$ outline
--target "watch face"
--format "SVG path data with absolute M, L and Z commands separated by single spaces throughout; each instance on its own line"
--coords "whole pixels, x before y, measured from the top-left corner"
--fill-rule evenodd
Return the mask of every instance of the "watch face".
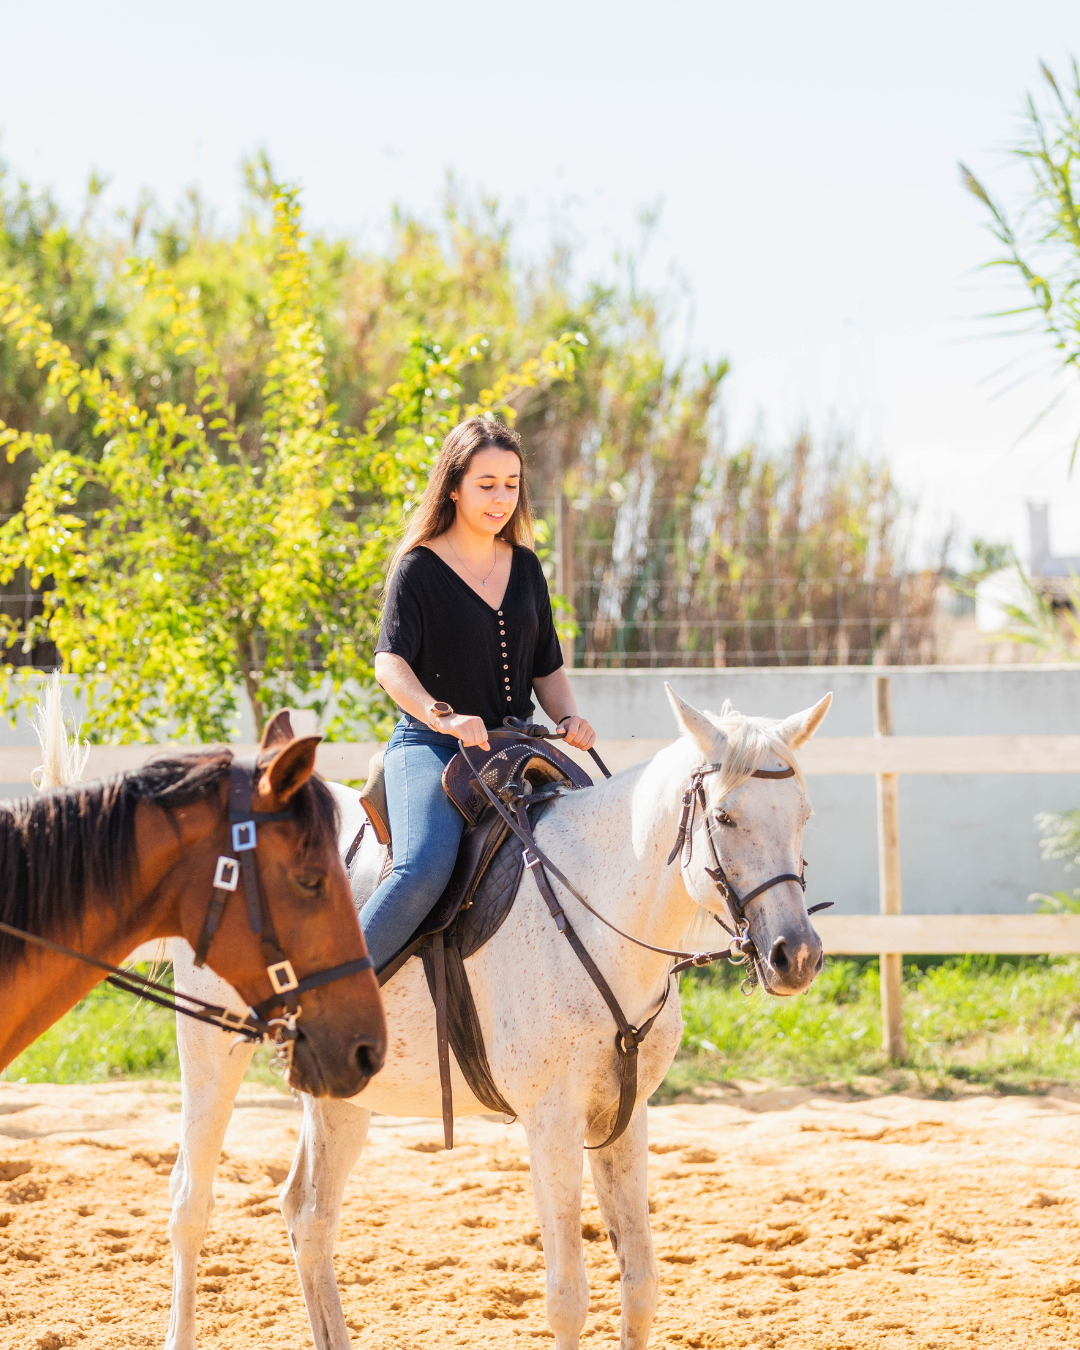
M 432 706 L 432 711 L 438 716 L 446 716 L 451 714 L 453 710 L 449 704 L 443 701 L 435 701 Z

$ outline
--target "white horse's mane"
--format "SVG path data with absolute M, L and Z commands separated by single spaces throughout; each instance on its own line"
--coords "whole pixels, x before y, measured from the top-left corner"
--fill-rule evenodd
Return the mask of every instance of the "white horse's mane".
M 719 714 L 706 711 L 704 715 L 723 735 L 727 742 L 717 788 L 718 796 L 725 796 L 740 786 L 773 758 L 777 758 L 794 770 L 796 779 L 805 792 L 806 786 L 801 770 L 790 746 L 784 738 L 782 721 L 772 718 L 744 715 L 734 709 L 730 700 L 725 700 Z

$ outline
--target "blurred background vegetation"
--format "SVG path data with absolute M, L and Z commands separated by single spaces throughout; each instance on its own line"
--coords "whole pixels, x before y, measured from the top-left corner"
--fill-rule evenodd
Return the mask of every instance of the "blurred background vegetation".
M 515 254 L 511 223 L 494 202 L 463 198 L 451 184 L 433 222 L 395 213 L 384 249 L 364 251 L 348 239 L 313 232 L 304 241 L 311 315 L 318 334 L 326 409 L 344 433 L 363 426 L 405 376 L 419 339 L 435 354 L 474 341 L 476 354 L 454 368 L 454 389 L 422 389 L 420 398 L 465 406 L 503 381 L 502 415 L 515 417 L 529 453 L 530 484 L 540 519 L 537 541 L 555 593 L 562 636 L 577 665 L 730 665 L 935 660 L 935 569 L 911 572 L 905 553 L 907 515 L 887 470 L 839 436 L 818 445 L 801 433 L 782 445 L 728 445 L 720 402 L 727 364 L 671 357 L 668 328 L 677 299 L 640 288 L 634 257 L 617 258 L 605 278 L 579 278 L 568 250 L 555 239 L 543 256 L 525 260 Z M 165 213 L 144 197 L 118 218 L 101 218 L 101 180 L 92 176 L 82 216 L 69 219 L 50 197 L 5 173 L 0 179 L 0 281 L 18 282 L 78 365 L 98 368 L 139 407 L 152 412 L 160 403 L 197 407 L 201 375 L 198 360 L 167 336 L 160 311 L 136 279 L 147 262 L 196 312 L 224 379 L 224 399 L 234 409 L 239 441 L 221 453 L 258 461 L 265 433 L 266 369 L 273 347 L 268 295 L 275 254 L 272 168 L 264 154 L 244 165 L 242 210 L 235 226 L 219 227 L 194 190 L 180 209 Z M 49 434 L 55 447 L 94 459 L 109 437 L 85 401 L 72 411 L 14 331 L 0 335 L 0 417 L 13 431 Z M 6 652 L 10 665 L 55 666 L 69 657 L 39 620 L 50 577 L 30 579 L 21 567 L 3 588 L 2 613 L 20 638 Z M 364 695 L 370 630 L 349 654 L 360 688 L 337 735 L 384 731 L 382 702 Z M 582 339 L 572 377 L 514 384 L 513 375 L 567 333 Z M 25 455 L 0 466 L 0 514 L 20 511 L 35 464 Z M 316 668 L 330 659 L 314 637 L 294 660 Z M 108 502 L 106 489 L 90 486 L 77 504 L 83 515 Z M 396 429 L 390 425 L 365 443 L 397 454 Z M 424 466 L 414 457 L 406 466 L 405 497 Z

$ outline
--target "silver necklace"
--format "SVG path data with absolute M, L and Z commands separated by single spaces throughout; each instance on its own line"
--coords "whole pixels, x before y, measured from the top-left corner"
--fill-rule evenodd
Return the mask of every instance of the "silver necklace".
M 476 581 L 480 581 L 482 586 L 486 587 L 489 579 L 493 572 L 498 561 L 497 546 L 493 538 L 493 563 L 488 573 L 482 580 L 465 565 L 449 540 L 448 537 L 444 536 L 448 546 L 461 567 Z

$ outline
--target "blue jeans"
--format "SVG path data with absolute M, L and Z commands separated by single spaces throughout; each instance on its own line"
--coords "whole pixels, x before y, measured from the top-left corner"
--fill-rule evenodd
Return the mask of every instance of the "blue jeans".
M 359 916 L 368 949 L 377 971 L 389 963 L 435 905 L 450 879 L 465 823 L 464 817 L 443 790 L 441 773 L 459 749 L 456 738 L 434 732 L 415 719 L 404 715 L 391 736 L 384 759 L 387 804 L 393 844 L 393 869 L 364 905 Z

